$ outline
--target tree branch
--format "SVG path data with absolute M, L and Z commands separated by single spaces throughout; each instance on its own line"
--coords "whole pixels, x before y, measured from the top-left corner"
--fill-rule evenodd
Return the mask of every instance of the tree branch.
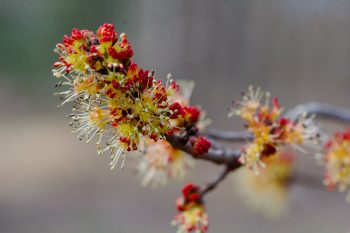
M 286 116 L 290 118 L 295 118 L 300 114 L 305 112 L 306 114 L 310 115 L 315 114 L 316 116 L 339 121 L 350 122 L 350 110 L 345 108 L 334 106 L 327 104 L 315 102 L 311 102 L 307 103 L 298 105 L 286 113 Z
M 225 165 L 225 168 L 221 174 L 213 181 L 206 186 L 201 192 L 201 196 L 203 196 L 210 191 L 216 188 L 219 183 L 232 171 L 240 167 L 241 163 L 239 162 L 240 154 L 240 150 L 234 150 L 226 148 L 221 145 L 216 143 L 209 149 L 208 153 L 201 155 L 196 155 L 193 150 L 192 146 L 188 141 L 184 141 L 182 137 L 175 135 L 167 135 L 167 141 L 175 148 L 186 152 L 194 158 L 209 161 L 219 165 Z M 299 105 L 287 112 L 285 116 L 291 118 L 296 118 L 299 114 L 304 113 L 308 115 L 314 114 L 317 116 L 346 122 L 350 122 L 350 110 L 343 108 L 315 102 L 308 103 Z M 244 132 L 232 132 L 215 130 L 211 130 L 203 134 L 204 136 L 225 141 L 242 141 L 251 140 L 252 136 L 248 133 Z
M 310 103 L 301 104 L 288 111 L 285 116 L 292 119 L 303 113 L 310 115 L 314 114 L 318 117 L 346 122 L 350 122 L 350 110 L 348 109 L 317 102 L 308 102 Z M 204 134 L 209 137 L 215 139 L 223 141 L 244 142 L 253 139 L 252 135 L 245 131 L 225 131 L 214 129 L 212 129 L 205 132 Z
M 208 152 L 208 153 L 201 155 L 196 155 L 193 151 L 192 145 L 190 145 L 189 141 L 184 143 L 181 137 L 174 135 L 169 135 L 171 136 L 167 136 L 167 141 L 175 148 L 183 151 L 187 153 L 193 157 L 193 158 L 198 159 L 210 161 L 219 165 L 224 165 L 228 166 L 232 169 L 239 167 L 241 164 L 238 160 L 240 156 L 240 151 L 238 150 L 234 150 L 223 148 L 210 148 Z
M 218 186 L 218 184 L 222 182 L 232 170 L 233 169 L 228 166 L 227 165 L 223 171 L 222 171 L 218 177 L 211 182 L 207 184 L 205 188 L 200 192 L 200 195 L 203 199 L 204 195 L 213 190 Z
M 216 144 L 210 149 L 208 153 L 198 156 L 194 154 L 192 147 L 188 141 L 184 142 L 180 136 L 172 135 L 167 136 L 167 140 L 174 148 L 179 149 L 189 154 L 196 159 L 207 160 L 219 165 L 227 165 L 233 170 L 241 166 L 241 163 L 238 161 L 240 156 L 240 150 L 236 150 L 228 149 L 220 145 Z M 318 116 L 342 121 L 346 122 L 350 122 L 350 110 L 345 108 L 338 107 L 327 104 L 320 103 L 314 102 L 303 104 L 298 105 L 286 113 L 286 117 L 295 118 L 300 114 L 305 112 L 307 114 L 315 114 Z M 213 138 L 225 140 L 236 140 L 238 141 L 247 140 L 252 136 L 247 133 L 243 132 L 231 132 L 223 131 L 213 130 L 206 133 L 209 136 Z
M 213 129 L 206 131 L 204 134 L 211 138 L 224 141 L 247 142 L 246 141 L 254 139 L 253 138 L 253 137 L 249 132 L 243 131 L 224 131 Z

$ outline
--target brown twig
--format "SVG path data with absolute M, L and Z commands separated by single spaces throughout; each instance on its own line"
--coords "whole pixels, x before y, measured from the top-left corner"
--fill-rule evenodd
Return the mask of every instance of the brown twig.
M 167 137 L 167 141 L 175 148 L 186 152 L 194 158 L 209 161 L 219 165 L 225 165 L 225 170 L 212 182 L 202 191 L 202 196 L 208 192 L 216 188 L 217 186 L 228 174 L 241 166 L 239 160 L 240 154 L 240 150 L 236 150 L 228 149 L 216 143 L 207 153 L 199 156 L 195 154 L 189 142 L 183 140 L 180 136 L 172 135 Z M 313 102 L 298 105 L 286 113 L 286 116 L 290 118 L 296 118 L 299 114 L 304 113 L 308 115 L 314 114 L 320 117 L 342 121 L 346 122 L 350 122 L 350 110 L 343 108 L 321 103 Z M 225 141 L 243 141 L 252 139 L 250 134 L 243 132 L 231 132 L 215 130 L 210 130 L 203 135 L 209 136 L 208 137 Z
M 213 129 L 206 131 L 204 134 L 211 138 L 224 141 L 247 142 L 245 141 L 252 140 L 253 138 L 253 137 L 249 132 L 243 131 L 235 131 L 237 132 L 229 131 L 225 131 Z
M 193 152 L 193 148 L 189 142 L 183 142 L 182 138 L 176 135 L 169 135 L 171 136 L 167 136 L 167 141 L 175 148 L 183 151 L 187 153 L 196 159 L 205 160 L 210 161 L 219 165 L 224 165 L 228 166 L 233 169 L 234 169 L 240 166 L 241 164 L 238 160 L 240 156 L 240 151 L 238 150 L 233 150 L 225 148 L 218 148 L 218 146 L 215 147 L 217 148 L 210 148 L 207 154 L 197 155 Z
M 292 118 L 296 118 L 299 114 L 304 113 L 308 115 L 310 115 L 314 114 L 319 117 L 346 122 L 350 122 L 350 110 L 345 108 L 334 106 L 327 104 L 315 102 L 311 102 L 307 103 L 298 105 L 286 113 L 286 116 Z
M 213 190 L 217 187 L 219 183 L 220 183 L 225 179 L 232 169 L 228 166 L 225 166 L 224 170 L 220 173 L 218 177 L 211 182 L 206 185 L 201 191 L 200 194 L 203 199 L 204 195 Z
M 303 113 L 310 115 L 314 114 L 318 117 L 324 118 L 326 119 L 342 121 L 346 122 L 350 122 L 350 110 L 348 109 L 317 102 L 311 102 L 307 103 L 298 105 L 286 113 L 286 117 L 295 118 L 299 115 Z M 243 142 L 253 139 L 252 135 L 245 131 L 227 131 L 212 129 L 205 132 L 205 136 L 206 135 L 211 138 L 223 141 Z

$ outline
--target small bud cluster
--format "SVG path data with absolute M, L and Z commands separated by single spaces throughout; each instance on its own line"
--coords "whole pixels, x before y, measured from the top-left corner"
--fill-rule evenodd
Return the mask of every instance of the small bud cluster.
M 144 186 L 149 186 L 156 187 L 160 185 L 164 185 L 170 180 L 181 180 L 186 176 L 187 170 L 193 166 L 193 159 L 180 150 L 174 148 L 165 140 L 160 140 L 156 142 L 152 140 L 145 140 L 145 152 L 138 157 L 140 157 L 140 161 L 138 165 L 138 172 L 141 178 L 141 184 Z
M 287 209 L 288 189 L 293 173 L 294 155 L 288 152 L 283 151 L 272 156 L 264 158 L 263 161 L 268 167 L 268 169 L 263 169 L 258 177 L 246 167 L 243 167 L 239 170 L 234 178 L 234 190 L 238 192 L 250 208 L 268 217 L 276 217 L 281 215 Z
M 192 138 L 190 142 L 193 147 L 193 151 L 196 156 L 204 154 L 208 152 L 211 145 L 211 142 L 209 141 L 204 137 L 200 136 L 201 137 L 193 138 Z
M 333 138 L 328 141 L 325 145 L 324 166 L 325 171 L 324 184 L 329 188 L 327 189 L 332 190 L 337 186 L 342 193 L 349 189 L 350 183 L 350 130 L 343 132 L 337 132 Z M 350 202 L 350 191 L 347 197 L 347 201 Z
M 272 106 L 270 106 L 270 94 L 263 92 L 258 88 L 249 87 L 248 92 L 243 94 L 243 101 L 236 101 L 236 107 L 232 109 L 229 116 L 236 115 L 240 117 L 245 121 L 247 130 L 254 136 L 254 140 L 242 149 L 242 154 L 240 161 L 248 166 L 258 173 L 261 168 L 266 167 L 262 161 L 263 158 L 274 154 L 284 146 L 287 145 L 291 145 L 297 148 L 301 148 L 301 145 L 316 146 L 319 142 L 319 135 L 317 127 L 312 123 L 313 117 L 308 117 L 304 114 L 299 115 L 297 118 L 292 120 L 282 116 L 282 109 L 277 98 L 272 99 Z M 265 96 L 265 103 L 261 103 L 261 101 Z
M 190 125 L 195 127 L 200 115 L 200 110 L 196 107 L 182 105 L 176 101 L 179 87 L 170 77 L 165 84 L 156 79 L 153 71 L 143 70 L 131 61 L 133 51 L 125 33 L 118 35 L 112 24 L 104 24 L 98 28 L 96 34 L 88 30 L 73 29 L 70 36 L 64 36 L 62 43 L 57 44 L 55 51 L 59 54 L 59 61 L 54 64 L 53 75 L 61 80 L 56 86 L 66 85 L 69 89 L 60 93 L 64 100 L 60 106 L 70 101 L 74 103 L 73 113 L 68 116 L 72 119 L 72 131 L 81 139 L 85 138 L 87 142 L 97 137 L 98 154 L 108 151 L 112 154 L 111 168 L 115 167 L 121 155 L 124 160 L 126 151 L 134 151 L 140 148 L 144 138 L 149 138 L 155 141 L 165 139 L 166 135 L 176 132 L 181 132 Z
M 200 190 L 198 186 L 189 183 L 183 188 L 182 193 L 182 197 L 178 198 L 176 202 L 176 207 L 179 212 L 172 224 L 178 227 L 178 233 L 204 233 L 208 231 L 208 217 L 205 211 L 204 205 L 199 192 Z
M 182 151 L 174 148 L 165 140 L 160 140 L 156 142 L 152 140 L 145 140 L 145 149 L 143 153 L 139 154 L 139 164 L 137 168 L 143 186 L 154 186 L 165 185 L 170 180 L 182 180 L 194 163 L 193 159 Z M 205 113 L 198 108 L 199 107 L 190 106 L 190 98 L 195 82 L 183 80 L 178 80 L 179 89 L 173 89 L 172 98 L 174 102 L 179 103 L 183 112 L 185 118 L 180 118 L 173 120 L 173 124 L 179 126 L 184 127 L 185 123 L 187 126 L 187 130 L 180 132 L 186 137 L 191 133 L 193 134 L 202 129 L 206 126 L 207 122 L 205 118 Z M 201 143 L 195 147 L 200 149 L 194 149 L 197 154 L 201 154 L 204 149 L 200 147 Z M 209 149 L 210 143 L 208 141 L 204 150 Z M 195 140 L 195 136 L 190 139 Z
M 198 106 L 193 106 L 189 105 L 191 93 L 194 86 L 194 83 L 190 81 L 180 80 L 178 89 L 174 89 L 173 96 L 173 103 L 172 107 L 180 117 L 172 122 L 179 128 L 185 129 L 179 132 L 175 130 L 174 133 L 178 135 L 181 139 L 183 143 L 190 142 L 193 148 L 194 155 L 198 156 L 208 152 L 211 146 L 211 142 L 204 137 L 198 136 L 198 132 L 206 127 L 210 123 L 210 119 L 205 119 L 205 112 Z

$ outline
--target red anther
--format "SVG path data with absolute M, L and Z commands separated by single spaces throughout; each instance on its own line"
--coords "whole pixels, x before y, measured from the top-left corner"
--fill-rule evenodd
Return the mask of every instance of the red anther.
M 56 48 L 60 50 L 65 50 L 65 48 L 66 48 L 64 44 L 59 43 L 59 44 L 56 45 Z
M 93 32 L 89 30 L 83 29 L 81 30 L 80 31 L 80 32 L 82 36 L 83 39 L 88 40 L 86 39 L 90 39 L 94 37 L 95 37 Z
M 188 201 L 191 202 L 198 202 L 200 200 L 200 196 L 199 193 L 194 193 L 188 196 Z
M 64 35 L 63 41 L 64 45 L 68 47 L 69 46 L 73 44 L 74 40 L 70 37 L 69 37 L 66 35 Z
M 163 92 L 158 92 L 156 93 L 155 94 L 154 99 L 157 100 L 157 101 L 160 105 L 162 102 L 167 100 L 167 97 L 165 93 Z
M 138 69 L 138 67 L 136 63 L 132 62 L 129 66 L 129 72 L 133 73 L 131 74 L 136 74 Z
M 191 123 L 195 123 L 199 120 L 200 114 L 201 113 L 199 109 L 197 107 L 193 106 L 185 106 L 183 109 L 186 115 L 190 121 Z
M 157 141 L 158 141 L 158 136 L 157 135 L 153 133 L 154 134 L 152 134 L 149 136 L 152 140 Z
M 149 89 L 152 85 L 153 77 L 148 77 L 149 71 L 147 70 L 140 69 L 137 74 L 133 77 L 133 81 L 136 83 L 137 81 L 139 84 L 139 90 L 142 91 L 146 89 L 148 87 Z
M 56 68 L 60 67 L 64 65 L 62 62 L 55 62 L 53 66 Z
M 115 59 L 118 59 L 118 52 L 112 47 L 114 46 L 110 46 L 108 49 L 108 51 L 107 51 L 109 55 Z
M 172 79 L 170 86 L 169 87 L 174 90 L 177 91 L 179 90 L 179 85 L 173 80 Z
M 116 49 L 112 46 L 108 48 L 108 54 L 115 59 L 119 60 L 120 61 L 124 61 L 130 59 L 133 55 L 133 51 L 130 46 L 128 46 L 125 48 L 121 48 L 121 50 L 120 51 L 116 51 Z
M 106 95 L 110 96 L 108 97 L 112 99 L 116 96 L 116 93 L 110 88 L 106 91 Z
M 123 143 L 125 143 L 130 146 L 130 144 L 131 142 L 129 137 L 121 137 L 119 140 Z
M 204 154 L 208 152 L 211 146 L 211 142 L 204 137 L 199 137 L 197 138 L 192 138 L 191 141 L 190 141 L 193 147 L 193 151 L 195 155 L 200 155 Z
M 185 206 L 183 205 L 185 205 L 184 200 L 181 196 L 180 198 L 177 198 L 175 204 L 176 207 L 178 211 L 182 211 L 185 210 Z
M 110 113 L 112 116 L 116 116 L 117 114 L 117 110 L 116 109 L 112 109 L 111 108 Z
M 129 80 L 124 84 L 123 91 L 125 91 L 130 90 L 134 85 L 135 84 L 131 81 L 133 80 Z
M 117 39 L 117 35 L 114 29 L 114 25 L 105 23 L 106 24 L 104 24 L 98 28 L 97 34 L 98 38 L 99 36 L 100 42 L 108 42 L 112 41 L 112 42 L 116 40 Z
M 326 149 L 330 149 L 332 147 L 333 143 L 330 139 L 329 141 L 325 143 L 324 148 Z
M 121 87 L 120 83 L 118 81 L 114 80 L 112 80 L 112 86 L 117 90 L 119 90 Z
M 106 92 L 107 95 L 110 95 L 113 91 L 110 87 Z
M 189 183 L 185 185 L 182 190 L 182 193 L 185 198 L 187 198 L 190 194 L 195 193 L 198 191 L 199 187 L 193 184 L 193 183 Z
M 344 132 L 343 135 L 343 139 L 345 140 L 349 140 L 350 142 L 350 130 L 348 130 Z
M 171 116 L 170 117 L 171 119 L 175 119 L 179 117 L 180 116 L 184 116 L 184 111 L 181 105 L 177 102 L 173 103 L 169 108 L 169 110 L 171 110 L 173 112 Z
M 193 225 L 191 225 L 187 227 L 187 232 L 191 232 L 195 230 L 195 226 Z
M 91 53 L 98 53 L 99 51 L 97 49 L 96 45 L 91 45 L 90 50 Z
M 73 40 L 82 40 L 83 38 L 81 31 L 75 28 L 72 30 L 72 34 L 71 35 Z
M 283 126 L 287 125 L 290 121 L 290 120 L 286 118 L 282 118 L 279 120 L 279 124 L 282 126 Z
M 278 109 L 280 109 L 280 104 L 278 98 L 274 97 L 273 99 L 272 97 L 272 102 L 273 106 L 277 108 Z

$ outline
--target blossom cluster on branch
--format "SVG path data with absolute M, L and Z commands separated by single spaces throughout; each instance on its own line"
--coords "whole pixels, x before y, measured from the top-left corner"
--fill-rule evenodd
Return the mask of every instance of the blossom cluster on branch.
M 339 132 L 335 133 L 334 137 L 329 140 L 325 145 L 324 167 L 325 171 L 324 184 L 329 188 L 327 189 L 332 190 L 337 186 L 342 193 L 349 189 L 350 183 L 350 129 L 343 132 Z M 350 202 L 350 192 L 347 196 L 347 201 Z
M 253 140 L 244 147 L 242 149 L 242 155 L 240 159 L 241 162 L 251 168 L 257 173 L 265 166 L 263 159 L 272 155 L 281 150 L 285 145 L 290 145 L 301 149 L 302 146 L 315 146 L 319 144 L 320 135 L 317 127 L 312 121 L 314 117 L 308 117 L 304 114 L 300 114 L 296 119 L 290 119 L 282 115 L 282 111 L 283 111 L 277 98 L 273 98 L 271 106 L 270 105 L 270 93 L 261 91 L 260 88 L 249 87 L 248 92 L 243 94 L 243 100 L 235 102 L 235 107 L 231 109 L 229 116 L 237 115 L 245 121 L 245 127 L 253 136 Z M 264 104 L 262 103 L 264 96 L 265 98 Z
M 62 80 L 56 86 L 66 85 L 69 89 L 60 93 L 64 100 L 62 105 L 68 102 L 74 102 L 73 113 L 68 116 L 72 118 L 72 131 L 81 139 L 85 138 L 88 142 L 95 138 L 99 155 L 108 150 L 112 154 L 111 168 L 115 167 L 121 155 L 125 159 L 126 152 L 143 149 L 145 141 L 149 139 L 155 141 L 165 139 L 166 135 L 173 134 L 186 135 L 187 139 L 193 141 L 193 147 L 200 154 L 204 153 L 210 148 L 210 143 L 201 138 L 196 139 L 198 129 L 196 125 L 200 118 L 201 111 L 198 107 L 180 104 L 179 85 L 169 77 L 166 83 L 156 79 L 154 71 L 144 70 L 131 60 L 134 53 L 125 33 L 118 35 L 112 24 L 105 24 L 99 27 L 96 34 L 88 30 L 73 29 L 70 36 L 64 36 L 63 43 L 59 43 L 55 50 L 59 55 L 59 61 L 54 64 L 53 75 Z
M 173 226 L 174 225 L 178 227 L 177 233 L 191 233 L 189 232 L 198 233 L 203 233 L 207 232 L 208 228 L 208 217 L 206 213 L 203 201 L 200 194 L 200 190 L 199 186 L 189 183 L 182 189 L 182 196 L 176 200 L 176 206 L 179 213 L 173 222 Z
M 116 166 L 121 157 L 123 168 L 126 155 L 136 156 L 137 170 L 143 186 L 157 186 L 166 184 L 168 180 L 178 180 L 184 178 L 187 172 L 194 165 L 194 159 L 201 159 L 225 166 L 223 172 L 212 182 L 202 187 L 190 183 L 183 188 L 182 195 L 176 202 L 178 214 L 173 222 L 179 233 L 205 233 L 208 229 L 208 217 L 205 210 L 204 196 L 218 185 L 231 172 L 237 170 L 234 187 L 251 206 L 270 215 L 278 215 L 284 205 L 288 188 L 293 180 L 293 166 L 296 156 L 288 152 L 289 147 L 306 153 L 306 148 L 313 148 L 312 153 L 321 154 L 325 172 L 324 183 L 330 191 L 336 187 L 341 191 L 348 191 L 350 183 L 350 131 L 340 132 L 323 145 L 320 128 L 313 122 L 317 113 L 350 122 L 350 112 L 343 109 L 334 109 L 327 105 L 323 110 L 312 105 L 303 112 L 298 112 L 303 106 L 294 109 L 291 114 L 283 114 L 283 110 L 277 98 L 270 98 L 270 93 L 264 92 L 259 88 L 250 87 L 240 101 L 236 101 L 228 116 L 238 116 L 243 120 L 246 132 L 233 134 L 216 132 L 214 138 L 218 140 L 241 142 L 246 142 L 238 151 L 226 148 L 210 137 L 210 133 L 203 132 L 209 121 L 201 107 L 190 105 L 190 97 L 195 84 L 191 81 L 174 81 L 169 74 L 165 82 L 156 78 L 155 72 L 140 68 L 132 59 L 134 52 L 125 33 L 118 34 L 112 24 L 102 24 L 95 33 L 89 30 L 73 29 L 71 35 L 63 37 L 63 41 L 56 46 L 55 52 L 59 54 L 58 61 L 54 63 L 53 75 L 59 80 L 55 87 L 67 86 L 67 89 L 59 93 L 63 101 L 59 106 L 72 102 L 72 113 L 68 115 L 72 131 L 81 140 L 88 142 L 95 140 L 98 154 L 111 153 L 111 169 Z

